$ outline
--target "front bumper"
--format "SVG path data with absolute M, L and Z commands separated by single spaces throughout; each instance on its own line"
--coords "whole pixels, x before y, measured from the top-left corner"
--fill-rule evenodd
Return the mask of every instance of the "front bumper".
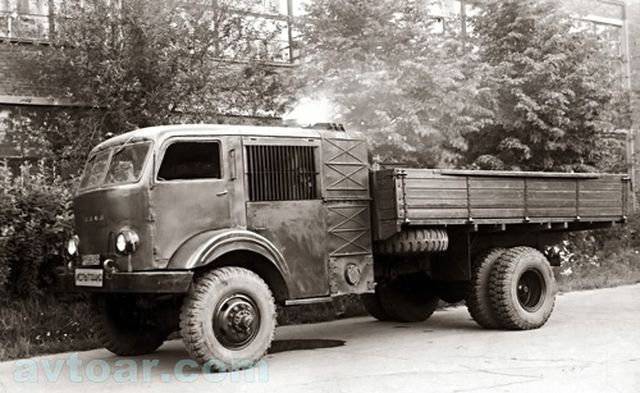
M 193 272 L 188 271 L 136 272 L 132 272 L 104 273 L 103 280 L 103 285 L 100 287 L 94 287 L 76 286 L 74 272 L 66 270 L 57 275 L 54 290 L 58 292 L 97 292 L 130 293 L 184 293 L 188 291 L 192 282 L 193 276 Z

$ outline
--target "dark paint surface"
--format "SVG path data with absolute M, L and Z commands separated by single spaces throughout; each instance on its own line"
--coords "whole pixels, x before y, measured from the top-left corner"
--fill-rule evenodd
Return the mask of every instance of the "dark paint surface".
M 76 230 L 80 238 L 79 251 L 81 255 L 92 254 L 101 254 L 103 259 L 108 257 L 116 260 L 121 270 L 126 270 L 129 263 L 128 257 L 117 256 L 115 252 L 115 239 L 119 231 L 124 228 L 134 229 L 141 239 L 138 249 L 131 258 L 131 265 L 134 270 L 145 270 L 157 268 L 152 257 L 152 223 L 149 216 L 148 188 L 142 184 L 136 184 L 92 191 L 76 196 L 74 203 L 74 209 Z
M 327 233 L 322 200 L 308 200 L 306 201 L 289 201 L 255 202 L 247 203 L 247 222 L 248 228 L 270 240 L 283 253 L 291 277 L 287 281 L 292 285 L 289 289 L 292 298 L 322 296 L 329 294 L 329 286 L 327 272 L 327 252 L 326 241 Z

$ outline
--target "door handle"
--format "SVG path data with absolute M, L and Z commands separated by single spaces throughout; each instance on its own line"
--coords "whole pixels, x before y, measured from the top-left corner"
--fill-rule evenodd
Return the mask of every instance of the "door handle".
M 223 196 L 228 194 L 228 190 L 226 190 L 216 193 L 216 196 Z

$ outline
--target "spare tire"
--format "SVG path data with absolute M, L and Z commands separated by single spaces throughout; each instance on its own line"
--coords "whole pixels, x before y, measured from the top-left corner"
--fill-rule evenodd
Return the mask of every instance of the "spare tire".
M 430 252 L 443 252 L 447 250 L 448 246 L 448 235 L 445 229 L 408 229 L 398 233 L 390 238 L 377 243 L 376 247 L 377 253 L 388 255 L 405 255 Z

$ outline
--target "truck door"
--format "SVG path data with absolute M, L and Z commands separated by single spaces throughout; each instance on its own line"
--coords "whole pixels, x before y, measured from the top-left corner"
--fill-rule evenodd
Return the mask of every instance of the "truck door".
M 286 138 L 260 138 L 248 137 L 243 139 L 245 158 L 245 181 L 247 192 L 247 228 L 268 238 L 282 252 L 288 266 L 291 299 L 324 296 L 329 294 L 326 258 L 326 226 L 320 190 L 319 167 L 319 139 Z
M 167 261 L 184 241 L 200 232 L 231 227 L 231 203 L 229 187 L 229 170 L 222 164 L 227 161 L 221 138 L 180 137 L 167 140 L 160 150 L 157 159 L 155 177 L 151 195 L 153 214 L 151 218 L 155 223 L 154 253 L 157 260 Z

